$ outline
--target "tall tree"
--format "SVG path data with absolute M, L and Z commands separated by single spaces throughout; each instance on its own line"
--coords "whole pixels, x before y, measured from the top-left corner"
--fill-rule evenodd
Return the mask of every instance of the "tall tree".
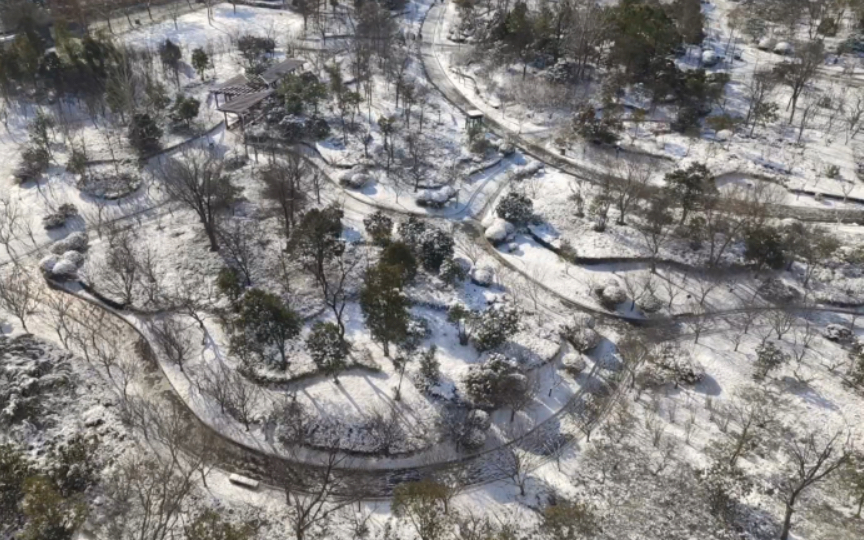
M 795 52 L 795 56 L 792 60 L 784 62 L 776 66 L 774 70 L 778 79 L 790 89 L 791 95 L 787 110 L 791 109 L 789 120 L 789 124 L 793 123 L 799 99 L 810 82 L 816 75 L 820 66 L 824 63 L 825 52 L 824 43 L 820 41 L 813 41 L 801 44 Z
M 162 186 L 170 197 L 194 212 L 203 226 L 210 244 L 211 251 L 218 251 L 217 224 L 221 212 L 227 208 L 235 201 L 237 192 L 224 172 L 224 162 L 216 155 L 200 150 L 184 150 L 178 158 L 171 157 L 162 162 L 156 171 Z
M 280 218 L 285 229 L 286 237 L 290 237 L 292 229 L 295 224 L 297 215 L 305 207 L 307 200 L 304 183 L 310 174 L 309 167 L 303 157 L 295 152 L 289 152 L 284 161 L 280 160 L 264 167 L 259 171 L 264 186 L 263 195 L 278 205 L 280 212 Z
M 822 436 L 816 432 L 810 432 L 799 439 L 788 442 L 785 447 L 787 458 L 787 473 L 779 491 L 786 507 L 780 540 L 789 540 L 792 523 L 792 519 L 798 500 L 805 491 L 830 476 L 847 463 L 851 457 L 851 449 L 848 435 L 839 431 L 832 435 Z
M 389 356 L 389 344 L 402 342 L 407 337 L 411 302 L 403 290 L 404 282 L 403 278 L 404 272 L 401 268 L 379 264 L 367 270 L 363 286 L 360 293 L 360 304 L 368 327 L 374 339 L 381 343 L 385 356 Z

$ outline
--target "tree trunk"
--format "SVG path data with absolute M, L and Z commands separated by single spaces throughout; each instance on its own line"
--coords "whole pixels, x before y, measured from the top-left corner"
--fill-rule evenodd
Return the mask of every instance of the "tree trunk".
M 205 231 L 209 241 L 210 245 L 210 251 L 214 252 L 219 250 L 218 244 L 215 232 L 212 225 L 205 225 Z
M 780 536 L 780 540 L 788 540 L 791 528 L 791 521 L 794 511 L 794 506 L 796 495 L 793 495 L 787 503 L 786 506 L 784 521 L 782 531 Z

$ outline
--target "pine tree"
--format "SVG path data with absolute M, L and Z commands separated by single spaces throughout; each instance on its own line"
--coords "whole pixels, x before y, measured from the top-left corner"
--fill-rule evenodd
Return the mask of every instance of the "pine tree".
M 333 376 L 334 381 L 338 383 L 338 372 L 344 369 L 351 350 L 351 344 L 342 337 L 338 326 L 330 322 L 316 322 L 306 340 L 306 346 L 317 367 L 327 376 Z
M 408 334 L 409 310 L 411 302 L 403 290 L 404 283 L 403 272 L 400 268 L 383 265 L 378 265 L 367 270 L 363 286 L 360 293 L 360 305 L 365 317 L 366 323 L 374 339 L 381 343 L 385 356 L 389 356 L 389 344 L 402 342 Z

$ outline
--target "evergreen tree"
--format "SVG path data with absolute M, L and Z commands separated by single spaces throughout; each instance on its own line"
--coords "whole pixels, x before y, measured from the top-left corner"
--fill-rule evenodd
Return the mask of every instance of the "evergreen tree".
M 706 196 L 714 195 L 717 191 L 715 179 L 704 164 L 694 163 L 686 169 L 681 169 L 668 173 L 665 177 L 666 184 L 665 188 L 673 201 L 677 202 L 681 206 L 682 212 L 680 223 L 684 223 L 690 212 L 698 209 Z
M 385 356 L 389 356 L 389 344 L 402 342 L 407 336 L 410 317 L 409 310 L 411 303 L 403 290 L 404 282 L 402 269 L 384 265 L 378 265 L 367 270 L 363 286 L 360 293 L 360 305 L 372 337 L 381 343 Z
M 782 236 L 775 228 L 768 226 L 754 227 L 746 231 L 745 240 L 745 257 L 749 260 L 755 262 L 759 271 L 765 266 L 774 269 L 782 268 L 785 262 L 784 244 Z
M 163 133 L 153 118 L 148 113 L 138 113 L 133 116 L 129 127 L 128 136 L 130 144 L 138 153 L 142 157 L 159 150 L 160 146 L 159 140 Z
M 25 480 L 32 475 L 31 466 L 25 455 L 14 446 L 10 444 L 0 444 L 0 484 L 0 532 L 17 528 L 21 524 L 23 516 L 17 509 L 25 493 Z
M 232 348 L 241 354 L 250 352 L 265 360 L 273 362 L 281 369 L 285 369 L 288 363 L 287 352 L 287 342 L 299 335 L 301 322 L 299 316 L 281 301 L 278 296 L 259 289 L 252 289 L 243 297 L 239 315 L 234 323 L 235 335 L 232 339 Z
M 374 213 L 366 217 L 363 221 L 365 229 L 372 239 L 375 244 L 383 246 L 390 242 L 392 234 L 393 224 L 393 220 L 379 210 Z
M 190 97 L 186 97 L 182 94 L 178 94 L 171 112 L 171 118 L 176 122 L 181 122 L 188 127 L 191 123 L 199 114 L 200 103 L 197 99 Z
M 338 384 L 337 373 L 345 368 L 347 359 L 351 350 L 351 344 L 342 337 L 340 329 L 336 324 L 329 322 L 317 322 L 313 327 L 306 341 L 306 346 L 316 365 L 325 375 L 332 376 Z
M 202 81 L 204 80 L 204 75 L 207 69 L 210 65 L 210 58 L 203 48 L 195 48 L 192 53 L 191 60 L 192 64 Z

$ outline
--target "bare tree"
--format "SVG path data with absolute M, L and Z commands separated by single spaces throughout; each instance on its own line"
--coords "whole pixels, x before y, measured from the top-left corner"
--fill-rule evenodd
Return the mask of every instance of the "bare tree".
M 724 446 L 724 456 L 730 468 L 736 467 L 738 459 L 755 450 L 761 438 L 768 436 L 775 420 L 775 412 L 779 404 L 778 399 L 770 394 L 765 387 L 746 387 L 739 390 L 727 408 L 730 420 L 738 428 L 722 430 L 729 441 Z
M 645 197 L 652 170 L 647 160 L 639 159 L 630 159 L 617 162 L 620 164 L 616 167 L 618 173 L 619 181 L 612 184 L 610 190 L 615 206 L 619 213 L 617 221 L 617 225 L 624 225 L 627 212 L 637 203 Z
M 201 394 L 213 399 L 220 408 L 222 414 L 227 414 L 231 404 L 231 385 L 229 369 L 220 362 L 215 365 L 205 365 L 198 371 L 196 371 L 195 380 L 196 386 Z
M 26 322 L 37 310 L 42 294 L 42 286 L 21 267 L 13 264 L 13 267 L 0 278 L 0 306 L 19 320 L 24 331 L 29 331 Z
M 160 179 L 163 187 L 170 197 L 194 212 L 204 228 L 212 251 L 217 251 L 219 247 L 217 239 L 217 223 L 221 211 L 228 207 L 235 199 L 236 191 L 223 171 L 223 161 L 213 154 L 199 149 L 183 150 L 179 158 L 168 158 L 159 165 L 157 175 Z
M 43 302 L 46 309 L 42 312 L 47 321 L 53 328 L 64 348 L 69 349 L 70 341 L 71 336 L 74 330 L 75 321 L 72 312 L 74 301 L 70 295 L 59 292 L 50 292 L 44 296 Z
M 803 493 L 835 472 L 848 462 L 852 454 L 850 435 L 841 430 L 832 435 L 815 432 L 809 432 L 801 438 L 787 442 L 784 449 L 788 460 L 786 471 L 780 485 L 780 494 L 786 508 L 780 540 L 788 540 L 792 525 L 792 519 L 797 501 Z
M 279 473 L 276 477 L 280 479 L 280 486 L 284 493 L 291 527 L 297 540 L 306 540 L 316 528 L 323 527 L 336 511 L 341 507 L 350 505 L 357 497 L 345 477 L 339 473 L 340 467 L 344 467 L 346 458 L 337 450 L 338 444 L 333 444 L 321 463 L 311 466 L 301 464 L 294 461 L 272 460 L 267 467 Z M 338 494 L 340 502 L 333 502 Z
M 0 196 L 0 243 L 2 243 L 9 257 L 12 261 L 16 260 L 18 255 L 14 247 L 14 244 L 23 240 L 25 235 L 32 239 L 33 235 L 26 214 L 24 214 L 21 207 L 16 200 L 8 197 L 9 196 L 4 194 Z
M 529 451 L 514 444 L 507 449 L 506 453 L 498 452 L 490 461 L 490 465 L 503 476 L 513 485 L 519 488 L 520 495 L 524 497 L 526 494 L 526 488 L 533 471 L 542 461 L 542 456 Z
M 194 348 L 192 344 L 185 334 L 185 330 L 179 321 L 172 317 L 166 317 L 156 321 L 151 325 L 150 330 L 156 342 L 168 359 L 179 367 L 181 371 L 184 371 L 184 366 L 191 358 L 194 352 Z
M 132 453 L 128 458 L 121 461 L 114 468 L 105 485 L 106 505 L 102 508 L 104 515 L 96 528 L 97 537 L 107 540 L 169 540 L 180 533 L 188 500 L 195 492 L 197 470 L 183 467 L 174 459 L 160 459 L 151 454 Z
M 291 231 L 296 221 L 297 216 L 307 203 L 304 182 L 313 176 L 319 176 L 314 174 L 304 158 L 298 152 L 289 152 L 283 160 L 279 160 L 261 169 L 260 176 L 264 186 L 263 193 L 264 197 L 272 201 L 278 206 L 286 237 L 290 237 Z
M 218 227 L 218 236 L 221 247 L 221 253 L 231 267 L 237 269 L 243 277 L 244 284 L 248 286 L 252 284 L 252 276 L 254 265 L 258 261 L 259 253 L 258 247 L 265 237 L 258 221 L 254 219 L 242 219 L 234 218 L 227 222 L 220 223 Z
M 858 134 L 862 127 L 862 118 L 864 118 L 864 92 L 860 89 L 844 89 L 844 91 L 850 91 L 854 92 L 850 99 L 846 100 L 845 105 L 842 109 L 843 119 L 845 126 L 845 140 L 846 144 Z
M 776 117 L 776 104 L 772 103 L 771 99 L 775 92 L 778 80 L 774 73 L 769 70 L 764 70 L 755 72 L 748 83 L 745 87 L 748 100 L 748 105 L 747 114 L 744 121 L 744 126 L 751 125 L 750 136 L 752 136 L 757 125 L 761 122 L 767 121 L 772 117 Z
M 108 248 L 103 258 L 94 265 L 94 273 L 98 283 L 98 287 L 105 293 L 115 298 L 125 306 L 131 306 L 135 299 L 136 287 L 141 280 L 141 270 L 142 266 L 139 260 L 139 249 L 149 249 L 145 244 L 140 242 L 131 230 L 122 230 L 111 227 L 108 239 Z
M 221 375 L 225 377 L 221 384 L 226 385 L 225 390 L 226 401 L 224 407 L 228 414 L 244 425 L 247 432 L 251 430 L 251 426 L 257 419 L 256 412 L 259 406 L 262 394 L 258 385 L 248 381 L 240 374 L 229 370 L 224 370 Z
M 784 335 L 790 330 L 791 330 L 798 316 L 794 310 L 780 308 L 769 312 L 767 317 L 770 325 L 776 334 L 778 340 L 782 340 Z
M 801 45 L 797 48 L 795 56 L 791 61 L 783 62 L 775 67 L 775 73 L 781 82 L 790 88 L 791 96 L 787 110 L 791 108 L 789 123 L 793 122 L 799 98 L 818 71 L 824 60 L 824 45 L 822 41 L 812 41 Z

